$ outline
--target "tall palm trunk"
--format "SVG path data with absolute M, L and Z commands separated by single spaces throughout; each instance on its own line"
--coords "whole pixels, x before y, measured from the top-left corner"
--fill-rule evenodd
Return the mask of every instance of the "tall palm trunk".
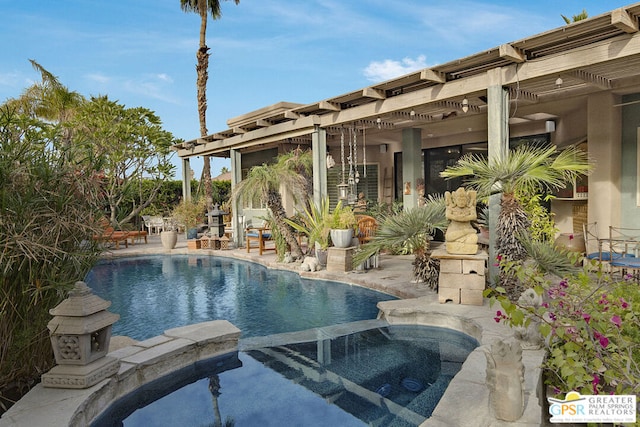
M 282 203 L 282 197 L 278 191 L 270 191 L 267 198 L 267 205 L 271 211 L 274 220 L 278 229 L 282 234 L 288 245 L 290 246 L 293 257 L 299 259 L 303 257 L 304 255 L 292 228 L 285 220 L 286 216 L 286 213 Z
M 501 210 L 499 216 L 499 220 L 496 229 L 496 251 L 503 261 L 522 261 L 526 259 L 529 254 L 518 238 L 523 233 L 527 233 L 531 224 L 527 215 L 513 193 L 503 193 L 501 201 Z M 514 275 L 507 271 L 501 269 L 499 279 L 501 285 L 505 290 L 509 298 L 516 302 L 523 290 L 521 282 Z
M 206 45 L 207 13 L 206 2 L 202 1 L 199 3 L 201 20 L 199 48 L 196 55 L 197 61 L 196 69 L 197 73 L 197 96 L 199 119 L 201 137 L 206 137 L 208 133 L 206 122 L 207 100 L 206 93 L 208 77 L 209 49 Z M 211 175 L 210 156 L 205 155 L 203 160 L 202 181 L 204 181 L 205 195 L 208 210 L 212 209 L 213 203 L 213 189 L 211 179 Z

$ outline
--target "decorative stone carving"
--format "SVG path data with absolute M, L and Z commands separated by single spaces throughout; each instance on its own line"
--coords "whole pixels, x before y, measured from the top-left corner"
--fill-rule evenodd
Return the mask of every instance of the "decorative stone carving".
M 522 362 L 522 347 L 516 340 L 509 343 L 501 340 L 492 344 L 490 350 L 485 349 L 487 363 L 486 374 L 486 382 L 489 389 L 489 404 L 495 418 L 510 422 L 518 420 L 522 416 L 524 409 L 524 366 Z
M 112 325 L 119 319 L 119 315 L 111 313 L 106 310 L 111 303 L 93 295 L 90 288 L 83 282 L 78 281 L 75 285 L 68 298 L 49 311 L 55 317 L 46 325 L 50 331 L 50 337 L 56 361 L 58 365 L 42 376 L 42 382 L 45 387 L 76 388 L 86 388 L 117 372 L 119 365 L 117 359 L 105 357 L 108 351 Z
M 540 321 L 537 317 L 532 317 L 528 326 L 519 326 L 514 328 L 514 335 L 520 342 L 524 350 L 525 349 L 540 349 L 544 344 L 544 338 L 539 330 Z M 537 294 L 534 290 L 529 288 L 522 293 L 518 301 L 518 304 L 523 307 L 531 307 L 536 309 L 543 304 L 542 296 Z
M 468 191 L 461 187 L 454 192 L 445 192 L 446 216 L 450 222 L 445 234 L 445 247 L 447 252 L 453 254 L 476 254 L 478 250 L 478 237 L 476 231 L 471 225 L 471 221 L 477 219 L 476 206 L 477 193 L 473 190 Z

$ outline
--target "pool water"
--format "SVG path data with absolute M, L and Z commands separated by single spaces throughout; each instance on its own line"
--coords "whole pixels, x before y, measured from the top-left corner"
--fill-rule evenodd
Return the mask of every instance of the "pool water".
M 396 298 L 361 287 L 327 281 L 304 279 L 294 272 L 268 269 L 254 263 L 218 257 L 177 255 L 127 258 L 102 261 L 95 266 L 85 279 L 95 294 L 113 303 L 108 311 L 120 314 L 120 320 L 113 325 L 113 335 L 125 335 L 137 340 L 143 340 L 162 334 L 166 329 L 217 319 L 226 319 L 242 331 L 242 338 L 302 330 L 365 319 L 373 319 L 378 315 L 377 302 Z
M 449 383 L 471 351 L 478 345 L 477 341 L 456 331 L 420 326 L 390 326 L 382 321 L 371 320 L 344 328 L 337 324 L 377 318 L 377 301 L 393 299 L 393 297 L 363 288 L 333 282 L 303 279 L 296 273 L 269 269 L 252 263 L 216 257 L 183 255 L 119 259 L 100 262 L 88 275 L 86 281 L 96 294 L 113 302 L 109 310 L 122 316 L 113 329 L 113 335 L 125 335 L 142 340 L 161 334 L 166 329 L 216 319 L 227 319 L 241 329 L 244 350 L 202 362 L 149 384 L 115 403 L 93 423 L 93 427 L 114 426 L 206 426 L 213 425 L 256 426 L 417 426 L 430 416 Z M 294 344 L 258 337 L 300 330 Z M 350 334 L 344 330 L 360 330 Z M 260 342 L 270 342 L 264 348 Z
M 235 426 L 378 426 L 417 426 L 430 416 L 452 378 L 459 370 L 468 354 L 478 345 L 477 341 L 461 333 L 441 328 L 421 326 L 386 326 L 326 339 L 319 333 L 320 338 L 308 342 L 253 349 L 216 358 L 198 366 L 198 372 L 179 373 L 154 382 L 114 405 L 94 423 L 94 427 L 117 426 L 133 427 L 152 426 L 205 426 L 232 421 Z

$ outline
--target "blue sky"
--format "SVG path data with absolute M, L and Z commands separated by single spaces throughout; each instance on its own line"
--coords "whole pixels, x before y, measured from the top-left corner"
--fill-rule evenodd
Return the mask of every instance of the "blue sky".
M 222 1 L 223 19 L 208 22 L 207 41 L 211 53 L 209 73 L 207 122 L 209 133 L 227 129 L 227 119 L 282 101 L 306 104 L 329 98 L 419 69 L 450 61 L 564 25 L 560 14 L 571 17 L 585 9 L 591 17 L 627 5 L 633 1 L 599 0 L 540 0 L 521 2 L 502 0 L 393 0 L 303 0 L 241 0 L 238 6 L 232 1 Z M 2 59 L 0 63 L 0 102 L 18 95 L 40 77 L 27 60 L 34 59 L 59 78 L 64 85 L 86 96 L 105 95 L 130 107 L 141 106 L 155 111 L 161 118 L 165 128 L 179 138 L 189 140 L 199 136 L 195 91 L 195 54 L 198 43 L 200 19 L 196 14 L 181 12 L 179 0 L 108 0 L 18 1 L 0 0 Z M 228 160 L 213 160 L 212 175 L 216 176 Z M 198 178 L 202 161 L 193 161 Z

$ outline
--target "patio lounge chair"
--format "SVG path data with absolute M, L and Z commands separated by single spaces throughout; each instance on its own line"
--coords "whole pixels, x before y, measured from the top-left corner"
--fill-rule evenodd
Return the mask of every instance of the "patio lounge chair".
M 103 233 L 100 235 L 94 235 L 93 238 L 94 240 L 102 242 L 110 242 L 115 244 L 115 248 L 119 250 L 120 242 L 124 242 L 125 247 L 128 248 L 129 232 L 123 231 L 117 231 L 111 226 L 105 226 Z M 101 223 L 104 224 L 109 224 L 106 220 Z
M 249 253 L 252 247 L 250 242 L 257 242 L 257 246 L 257 247 L 259 251 L 259 255 L 263 255 L 263 252 L 270 250 L 276 250 L 275 246 L 266 248 L 265 242 L 272 240 L 272 234 L 269 228 L 264 226 L 247 226 L 245 232 L 246 230 L 246 244 L 247 252 Z M 256 246 L 253 246 L 254 249 Z

